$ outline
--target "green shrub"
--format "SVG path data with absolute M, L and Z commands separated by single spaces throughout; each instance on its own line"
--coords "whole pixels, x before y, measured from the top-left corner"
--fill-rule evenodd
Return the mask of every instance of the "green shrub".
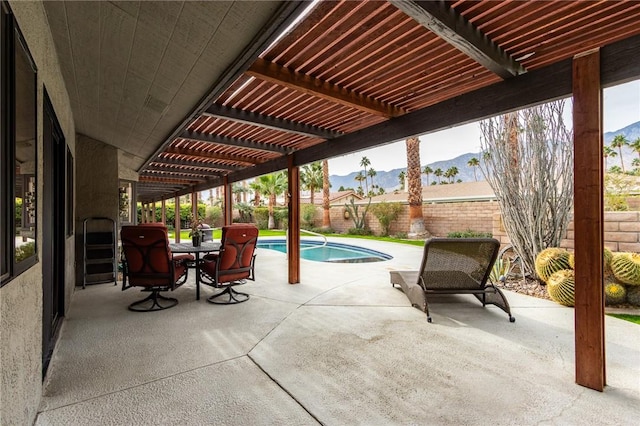
M 449 232 L 447 235 L 448 238 L 492 238 L 492 232 L 486 232 L 476 231 L 468 229 L 464 231 Z
M 402 239 L 407 239 L 408 237 L 408 236 L 407 232 L 397 232 L 395 236 L 395 238 Z
M 376 204 L 371 207 L 371 211 L 381 224 L 382 228 L 382 236 L 388 236 L 391 223 L 396 220 L 399 215 L 402 211 L 402 205 L 398 203 L 381 202 Z
M 373 235 L 372 231 L 370 229 L 366 228 L 350 228 L 347 232 L 347 234 L 364 236 L 368 236 Z
M 288 209 L 286 208 L 277 208 L 275 209 L 274 210 L 274 215 L 275 225 L 277 229 L 287 229 L 288 227 Z
M 35 254 L 35 242 L 29 242 L 27 243 L 16 247 L 15 252 L 15 259 L 17 263 L 32 256 Z
M 632 305 L 636 306 L 640 306 L 640 286 L 630 286 L 628 287 L 627 288 L 627 302 Z
M 315 218 L 317 209 L 315 205 L 311 204 L 304 204 L 301 209 L 301 216 L 304 223 L 307 227 L 312 228 L 314 227 Z
M 253 213 L 254 217 L 254 221 L 257 227 L 262 230 L 267 229 L 268 225 L 268 207 L 255 207 Z
M 221 227 L 222 225 L 223 215 L 222 210 L 220 206 L 207 206 L 205 210 L 205 222 L 214 227 Z

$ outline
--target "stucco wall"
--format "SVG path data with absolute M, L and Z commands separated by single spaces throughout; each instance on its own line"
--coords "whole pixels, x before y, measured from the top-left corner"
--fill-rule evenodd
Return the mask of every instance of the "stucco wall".
M 0 424 L 30 425 L 34 422 L 42 392 L 42 268 L 40 262 L 15 278 L 0 289 Z M 38 197 L 37 202 L 38 254 L 42 258 L 43 181 L 41 177 L 43 172 L 43 86 L 45 86 L 72 154 L 75 150 L 75 128 L 68 95 L 66 90 L 43 6 L 41 2 L 9 2 L 38 70 L 37 126 L 38 172 Z M 68 308 L 74 285 L 74 254 L 73 237 L 66 240 L 66 281 L 65 308 Z
M 78 266 L 76 276 L 76 283 L 81 284 L 83 280 L 82 274 L 83 270 L 83 222 L 86 218 L 95 217 L 105 217 L 113 219 L 117 223 L 119 211 L 118 199 L 119 175 L 118 150 L 111 146 L 83 135 L 78 135 L 77 141 L 76 194 L 76 262 Z

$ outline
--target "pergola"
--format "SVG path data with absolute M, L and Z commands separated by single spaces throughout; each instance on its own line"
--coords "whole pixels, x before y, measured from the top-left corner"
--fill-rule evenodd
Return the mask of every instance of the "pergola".
M 151 203 L 219 186 L 225 187 L 225 222 L 231 222 L 231 183 L 283 169 L 288 169 L 290 202 L 289 283 L 299 282 L 299 205 L 298 166 L 316 161 L 467 123 L 564 97 L 573 96 L 575 164 L 576 328 L 576 379 L 579 384 L 602 391 L 605 383 L 603 276 L 602 263 L 603 247 L 602 88 L 640 78 L 640 2 L 628 1 L 395 1 L 283 2 L 274 6 L 272 16 L 195 105 L 191 105 L 169 134 L 139 142 L 131 148 L 132 156 L 153 152 L 134 162 L 140 177 L 137 186 L 139 202 Z M 164 112 L 165 103 L 149 95 L 144 106 Z M 188 36 L 183 48 L 190 47 Z

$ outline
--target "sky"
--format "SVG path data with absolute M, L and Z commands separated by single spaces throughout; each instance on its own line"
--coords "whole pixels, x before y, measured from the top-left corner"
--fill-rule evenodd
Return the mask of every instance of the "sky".
M 421 136 L 420 160 L 422 165 L 453 158 L 466 153 L 480 151 L 480 136 L 479 123 L 477 122 Z M 616 131 L 640 120 L 640 79 L 631 82 L 605 89 L 603 95 L 604 111 L 603 124 L 604 132 Z M 388 171 L 393 169 L 406 167 L 406 154 L 405 141 L 401 140 L 387 145 L 339 157 L 329 159 L 329 174 L 342 176 L 361 169 L 360 160 L 365 156 L 369 159 L 373 168 L 378 171 Z M 569 105 L 565 109 L 571 109 Z

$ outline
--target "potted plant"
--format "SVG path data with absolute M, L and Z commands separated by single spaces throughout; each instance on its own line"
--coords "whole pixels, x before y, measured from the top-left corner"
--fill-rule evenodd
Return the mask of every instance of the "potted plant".
M 192 216 L 191 221 L 191 230 L 189 235 L 192 239 L 193 246 L 198 248 L 201 244 L 202 240 L 202 232 L 201 227 L 202 221 L 199 219 Z

